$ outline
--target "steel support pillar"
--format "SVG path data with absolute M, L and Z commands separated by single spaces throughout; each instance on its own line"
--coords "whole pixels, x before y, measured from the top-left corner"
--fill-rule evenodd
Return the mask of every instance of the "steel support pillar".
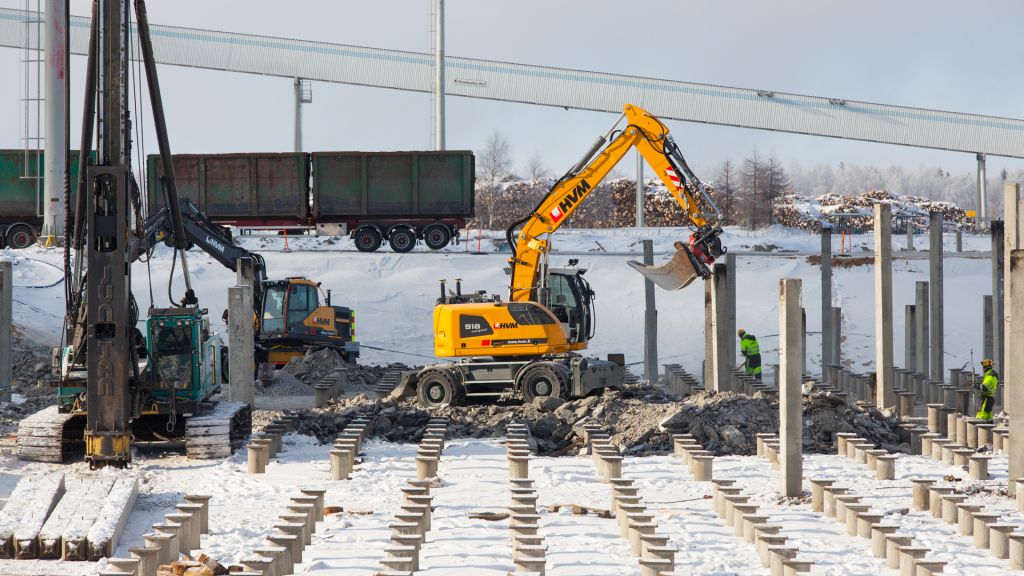
M 645 278 L 644 282 L 645 288 L 645 320 L 644 343 L 644 377 L 653 385 L 657 385 L 659 372 L 657 339 L 658 331 L 658 315 L 655 300 L 655 288 L 653 282 Z M 643 261 L 645 265 L 653 265 L 653 240 L 643 240 Z
M 821 231 L 821 253 L 820 257 L 821 277 L 821 370 L 823 384 L 833 384 L 828 379 L 828 373 L 827 366 L 835 362 L 832 356 L 832 344 L 831 340 L 832 328 L 832 279 L 831 230 L 827 228 Z
M 713 282 L 708 280 L 703 281 L 704 291 L 704 340 L 705 350 L 702 374 L 702 380 L 705 390 L 716 390 L 714 383 L 714 336 L 713 325 L 712 290 Z
M 876 406 L 880 409 L 895 407 L 893 375 L 893 326 L 892 281 L 892 244 L 891 205 L 878 202 L 874 207 L 875 277 L 875 336 L 876 358 Z
M 978 205 L 978 212 L 976 216 L 976 228 L 983 229 L 984 225 L 988 218 L 987 201 L 986 159 L 986 155 L 980 153 L 976 155 L 977 163 L 977 183 Z
M 66 93 L 67 73 L 66 18 L 67 0 L 45 0 L 45 87 L 45 121 L 44 194 L 42 234 L 39 243 L 45 246 L 54 246 L 64 234 L 64 187 L 68 145 L 65 127 L 67 121 Z
M 722 263 L 716 263 L 713 268 L 713 276 L 709 281 L 712 285 L 711 289 L 712 327 L 712 344 L 713 348 L 712 361 L 712 378 L 714 389 L 719 392 L 730 391 L 730 366 L 728 361 L 727 348 L 732 345 L 732 337 L 726 332 L 728 323 L 727 304 L 727 266 Z
M 229 378 L 228 399 L 232 402 L 243 402 L 251 404 L 255 401 L 253 385 L 255 379 L 254 366 L 254 326 L 252 320 L 252 290 L 248 285 L 228 287 L 228 300 Z
M 803 309 L 801 305 L 801 279 L 780 279 L 780 316 L 779 320 L 780 362 L 779 404 L 780 408 L 779 423 L 780 437 L 780 492 L 788 498 L 802 495 L 802 365 L 805 354 L 804 348 Z
M 435 150 L 445 150 L 446 146 L 445 139 L 445 96 L 446 92 L 445 67 L 445 61 L 444 0 L 435 0 L 435 37 L 434 70 L 435 74 L 434 83 L 435 143 Z
M 645 226 L 644 203 L 643 169 L 644 163 L 644 158 L 638 149 L 636 153 L 637 164 L 635 194 L 635 227 L 640 228 Z
M 0 261 L 0 402 L 10 402 L 13 379 L 12 369 L 13 347 L 13 273 L 11 261 Z
M 930 245 L 929 249 L 930 269 L 930 327 L 930 366 L 929 373 L 932 380 L 941 382 L 945 380 L 944 359 L 944 350 L 943 293 L 943 214 L 937 211 L 929 213 L 929 235 Z

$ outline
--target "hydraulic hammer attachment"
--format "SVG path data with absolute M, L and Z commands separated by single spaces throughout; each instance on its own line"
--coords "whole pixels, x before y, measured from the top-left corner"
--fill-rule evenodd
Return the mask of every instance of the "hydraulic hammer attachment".
M 705 227 L 692 234 L 688 244 L 680 241 L 675 242 L 676 253 L 668 262 L 659 266 L 649 266 L 632 260 L 626 263 L 657 285 L 666 290 L 678 290 L 686 287 L 699 277 L 705 280 L 711 276 L 711 266 L 717 258 L 726 252 L 726 248 L 722 246 L 719 236 L 721 232 L 720 228 Z

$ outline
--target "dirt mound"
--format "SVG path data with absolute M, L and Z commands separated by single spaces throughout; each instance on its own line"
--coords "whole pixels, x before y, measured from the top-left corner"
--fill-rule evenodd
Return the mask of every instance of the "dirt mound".
M 777 433 L 779 428 L 778 402 L 766 397 L 753 397 L 731 393 L 702 392 L 688 397 L 678 412 L 663 423 L 664 428 L 672 432 L 693 434 L 706 449 L 720 455 L 725 454 L 749 455 L 756 452 L 756 433 Z M 890 451 L 906 451 L 907 447 L 899 442 L 896 417 L 887 417 L 877 410 L 864 410 L 849 407 L 841 398 L 825 394 L 819 394 L 803 400 L 803 451 L 809 453 L 824 453 L 832 450 L 835 432 L 853 432 Z
M 335 438 L 350 420 L 358 416 L 371 418 L 370 433 L 388 441 L 419 442 L 431 415 L 447 416 L 450 421 L 449 432 L 452 437 L 486 438 L 503 436 L 509 422 L 523 422 L 531 428 L 533 448 L 541 455 L 573 454 L 582 444 L 582 424 L 597 423 L 612 432 L 612 442 L 626 454 L 641 455 L 671 451 L 670 433 L 687 432 L 695 435 L 705 448 L 717 454 L 751 454 L 755 452 L 755 435 L 760 432 L 778 432 L 778 404 L 772 400 L 728 393 L 703 393 L 690 396 L 683 402 L 674 400 L 658 389 L 643 384 L 567 402 L 556 398 L 539 399 L 531 404 L 512 402 L 451 407 L 427 411 L 411 399 L 372 399 L 364 395 L 339 400 L 325 409 L 302 412 L 298 432 L 329 442 Z M 887 418 L 877 411 L 863 411 L 848 407 L 839 398 L 820 394 L 804 402 L 804 450 L 810 454 L 831 451 L 835 432 L 855 432 L 889 450 L 906 450 L 899 443 L 895 419 Z
M 345 361 L 336 351 L 329 349 L 321 349 L 307 352 L 304 356 L 294 358 L 280 370 L 308 386 L 312 386 L 320 382 L 327 376 L 339 370 L 343 375 L 343 381 L 345 390 L 370 392 L 375 384 L 381 379 L 386 372 L 393 370 L 407 370 L 412 369 L 404 364 L 392 364 L 383 367 L 352 364 Z M 276 378 L 282 378 L 279 372 Z

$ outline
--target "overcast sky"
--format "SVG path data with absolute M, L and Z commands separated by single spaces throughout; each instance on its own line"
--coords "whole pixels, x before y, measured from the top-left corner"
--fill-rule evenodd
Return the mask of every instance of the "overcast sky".
M 575 68 L 1020 118 L 1024 116 L 1024 77 L 1017 70 L 1024 57 L 1020 31 L 1024 6 L 1019 0 L 956 1 L 952 0 L 703 0 L 620 1 L 602 0 L 446 0 L 446 51 L 452 55 Z M 149 0 L 150 22 L 425 52 L 430 48 L 430 0 L 329 1 L 325 0 Z M 172 147 L 177 152 L 289 151 L 292 145 L 292 89 L 291 80 L 162 66 L 160 70 Z M 320 83 L 313 84 L 313 103 L 305 107 L 305 150 L 396 150 L 430 148 L 430 97 L 424 94 Z M 479 150 L 496 129 L 511 142 L 517 167 L 537 153 L 552 172 L 562 173 L 614 119 L 613 115 L 448 97 L 448 148 Z M 670 129 L 693 165 L 707 169 L 727 158 L 738 160 L 754 148 L 806 166 L 837 162 L 942 166 L 953 174 L 974 171 L 975 159 L 970 155 L 671 121 Z M 0 50 L 0 92 L 0 148 L 19 148 L 22 122 L 19 50 Z M 78 141 L 84 59 L 72 60 L 72 139 Z M 1024 162 L 990 157 L 989 172 L 1024 167 Z M 88 15 L 89 0 L 71 0 L 73 14 Z M 25 0 L 0 0 L 1 7 L 21 8 Z M 156 152 L 155 136 L 146 136 L 147 151 Z M 633 173 L 632 161 L 622 172 Z

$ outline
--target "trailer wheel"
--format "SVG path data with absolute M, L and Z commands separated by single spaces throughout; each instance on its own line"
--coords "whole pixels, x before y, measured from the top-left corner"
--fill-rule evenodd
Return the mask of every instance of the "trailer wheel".
M 390 231 L 389 239 L 389 243 L 391 247 L 395 252 L 404 253 L 411 251 L 414 247 L 416 242 L 416 238 L 415 234 L 411 229 L 403 227 L 397 227 Z
M 527 370 L 523 377 L 521 387 L 524 401 L 531 404 L 536 398 L 548 396 L 565 398 L 568 393 L 568 380 L 565 374 L 555 365 L 546 363 L 535 365 Z
M 356 231 L 353 236 L 355 244 L 358 250 L 362 252 L 373 252 L 379 249 L 382 243 L 382 237 L 379 231 L 371 227 L 365 227 Z
M 425 228 L 423 235 L 424 241 L 428 248 L 432 250 L 440 250 L 449 244 L 452 235 L 448 227 L 442 224 L 431 224 Z
M 441 370 L 428 370 L 420 377 L 417 388 L 417 397 L 420 404 L 427 408 L 448 406 L 457 403 L 459 396 L 458 385 L 447 371 Z
M 12 226 L 7 230 L 6 237 L 7 245 L 15 249 L 24 249 L 29 247 L 36 242 L 36 233 L 29 224 L 20 223 Z

